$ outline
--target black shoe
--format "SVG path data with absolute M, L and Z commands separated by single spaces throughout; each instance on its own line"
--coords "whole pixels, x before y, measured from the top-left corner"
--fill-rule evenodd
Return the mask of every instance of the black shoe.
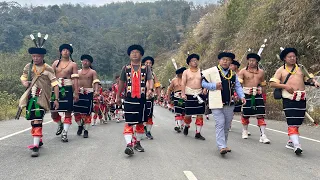
M 39 145 L 39 149 L 42 145 L 43 147 L 43 143 L 44 144 L 42 140 L 40 140 Z
M 181 131 L 180 127 L 175 127 L 174 129 L 177 133 L 181 133 Z
M 130 156 L 134 154 L 134 153 L 133 149 L 131 145 L 127 145 L 126 149 L 125 150 L 125 154 L 126 154 Z
M 56 135 L 60 135 L 62 133 L 63 129 L 63 124 L 59 124 L 61 125 L 58 125 L 58 128 L 56 132 Z
M 61 135 L 61 138 L 62 142 L 68 142 L 67 133 L 68 132 L 63 131 Z
M 196 133 L 195 138 L 201 140 L 205 140 L 205 139 L 200 133 Z
M 148 139 L 153 140 L 153 135 L 152 137 L 151 132 L 147 132 L 146 136 L 147 136 Z
M 294 151 L 296 155 L 301 155 L 303 151 L 302 150 L 300 147 L 296 147 L 295 146 Z
M 35 147 L 37 146 L 34 147 L 31 149 L 32 151 L 31 157 L 38 157 L 39 155 L 39 147 Z
M 227 150 L 224 148 L 223 147 L 220 151 L 221 156 L 222 155 L 227 154 Z
M 147 137 L 147 128 L 148 127 L 144 126 L 144 131 Z
M 134 149 L 138 151 L 139 152 L 144 152 L 144 148 L 141 146 L 140 142 L 136 142 L 136 146 L 135 144 Z
M 84 133 L 83 138 L 88 138 L 88 131 L 86 130 L 84 130 Z
M 83 126 L 78 126 L 77 136 L 78 134 L 80 136 L 81 135 L 83 130 Z
M 183 134 L 187 136 L 188 135 L 188 131 L 189 127 L 187 126 L 185 126 L 184 129 Z

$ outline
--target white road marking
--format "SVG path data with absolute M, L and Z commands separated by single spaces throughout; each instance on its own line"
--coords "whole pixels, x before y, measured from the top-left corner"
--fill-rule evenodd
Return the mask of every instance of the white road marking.
M 29 130 L 31 130 L 31 127 L 14 133 L 8 135 L 0 138 L 0 141 L 8 138 L 16 135 L 20 134 Z M 49 121 L 45 123 L 43 123 L 43 125 L 53 122 L 52 120 L 50 121 Z
M 302 139 L 304 139 L 319 143 L 320 143 L 320 140 L 318 140 L 302 136 L 298 136 Z M 283 134 L 287 134 L 285 135 L 289 134 L 286 132 L 273 129 L 269 128 L 265 128 L 268 130 L 276 132 Z M 239 123 L 241 123 L 241 121 L 236 120 L 232 120 Z M 257 127 L 255 126 L 257 125 L 250 124 L 248 125 L 253 126 Z
M 188 179 L 189 180 L 197 180 L 197 179 L 194 174 L 190 171 L 183 171 L 185 175 Z

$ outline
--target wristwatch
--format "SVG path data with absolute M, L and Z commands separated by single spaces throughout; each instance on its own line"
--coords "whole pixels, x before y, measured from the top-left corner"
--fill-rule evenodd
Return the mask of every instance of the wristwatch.
M 53 100 L 59 102 L 59 99 L 55 99 Z

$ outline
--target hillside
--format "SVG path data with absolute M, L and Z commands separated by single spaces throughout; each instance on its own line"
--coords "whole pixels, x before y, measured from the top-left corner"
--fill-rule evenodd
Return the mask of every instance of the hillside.
M 128 46 L 132 44 L 141 44 L 145 49 L 145 54 L 154 56 L 162 52 L 173 51 L 178 48 L 178 44 L 184 36 L 184 35 L 203 15 L 207 13 L 211 5 L 203 6 L 198 6 L 183 0 L 174 1 L 172 0 L 159 0 L 161 1 L 134 3 L 135 2 L 112 3 L 102 6 L 94 6 L 74 4 L 70 4 L 43 6 L 28 6 L 22 5 L 16 2 L 0 2 L 0 21 L 2 25 L 0 28 L 0 51 L 1 67 L 7 67 L 0 69 L 0 104 L 7 104 L 4 106 L 0 107 L 0 119 L 11 118 L 13 113 L 6 113 L 16 108 L 15 101 L 24 91 L 19 79 L 23 68 L 31 59 L 27 49 L 34 45 L 28 36 L 32 33 L 35 35 L 39 32 L 50 35 L 44 46 L 48 52 L 45 57 L 45 61 L 49 64 L 59 57 L 58 47 L 64 43 L 72 44 L 74 49 L 72 56 L 75 62 L 80 66 L 80 56 L 87 53 L 93 56 L 94 60 L 93 67 L 98 73 L 101 80 L 113 80 L 113 77 L 120 72 L 121 67 L 128 63 L 129 59 L 126 53 Z
M 223 5 L 206 14 L 188 35 L 176 52 L 169 57 L 166 55 L 161 55 L 157 58 L 167 57 L 164 64 L 167 67 L 160 67 L 161 71 L 158 71 L 162 81 L 167 86 L 168 80 L 174 76 L 173 66 L 170 59 L 174 58 L 182 66 L 186 66 L 185 60 L 187 56 L 187 52 L 193 53 L 197 53 L 201 55 L 201 68 L 204 69 L 217 64 L 217 55 L 220 51 L 227 50 L 234 52 L 236 55 L 236 59 L 240 60 L 250 47 L 256 53 L 262 44 L 264 39 L 268 39 L 267 45 L 262 54 L 262 59 L 261 64 L 267 73 L 267 80 L 282 63 L 275 57 L 280 51 L 279 47 L 296 47 L 300 53 L 299 62 L 309 67 L 313 66 L 311 71 L 315 72 L 319 71 L 318 61 L 320 53 L 320 44 L 319 40 L 320 28 L 320 1 L 314 0 L 285 0 L 281 1 L 273 0 L 231 0 L 228 5 Z M 244 59 L 242 66 L 246 64 Z
M 175 59 L 179 67 L 183 66 L 187 66 L 185 61 L 187 57 L 187 53 L 196 53 L 200 54 L 200 66 L 202 70 L 218 64 L 217 56 L 220 51 L 231 51 L 236 54 L 236 59 L 242 62 L 242 67 L 246 66 L 245 56 L 250 48 L 253 52 L 257 53 L 264 40 L 268 38 L 267 45 L 262 54 L 261 66 L 266 72 L 266 79 L 269 80 L 276 70 L 283 62 L 277 59 L 276 55 L 280 53 L 280 47 L 294 47 L 298 49 L 299 55 L 298 62 L 303 64 L 310 69 L 311 73 L 319 74 L 320 67 L 319 63 L 320 47 L 320 1 L 316 0 L 285 0 L 281 1 L 275 0 L 230 0 L 228 4 L 213 9 L 203 17 L 193 29 L 188 33 L 178 49 L 156 57 L 162 63 L 155 69 L 163 85 L 167 86 L 169 82 L 175 75 L 171 59 Z M 282 115 L 282 106 L 280 101 L 276 101 L 270 96 L 268 97 L 267 108 L 268 118 L 277 119 L 281 119 Z M 319 121 L 320 117 L 320 111 L 319 106 L 314 106 L 312 116 Z M 314 97 L 319 90 L 315 90 L 310 93 L 310 97 Z M 319 101 L 314 105 L 319 105 Z M 267 90 L 271 92 L 272 88 Z

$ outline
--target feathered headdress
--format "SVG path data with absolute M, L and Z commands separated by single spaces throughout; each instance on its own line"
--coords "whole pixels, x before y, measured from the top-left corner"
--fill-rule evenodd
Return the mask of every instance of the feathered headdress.
M 37 40 L 32 33 L 31 35 L 30 33 L 30 37 L 33 42 L 34 42 L 35 46 L 36 47 L 33 47 L 29 48 L 28 52 L 30 53 L 28 54 L 46 54 L 46 49 L 43 48 L 44 43 L 45 43 L 48 38 L 48 34 L 46 34 L 42 39 L 41 34 L 39 31 L 37 38 Z

